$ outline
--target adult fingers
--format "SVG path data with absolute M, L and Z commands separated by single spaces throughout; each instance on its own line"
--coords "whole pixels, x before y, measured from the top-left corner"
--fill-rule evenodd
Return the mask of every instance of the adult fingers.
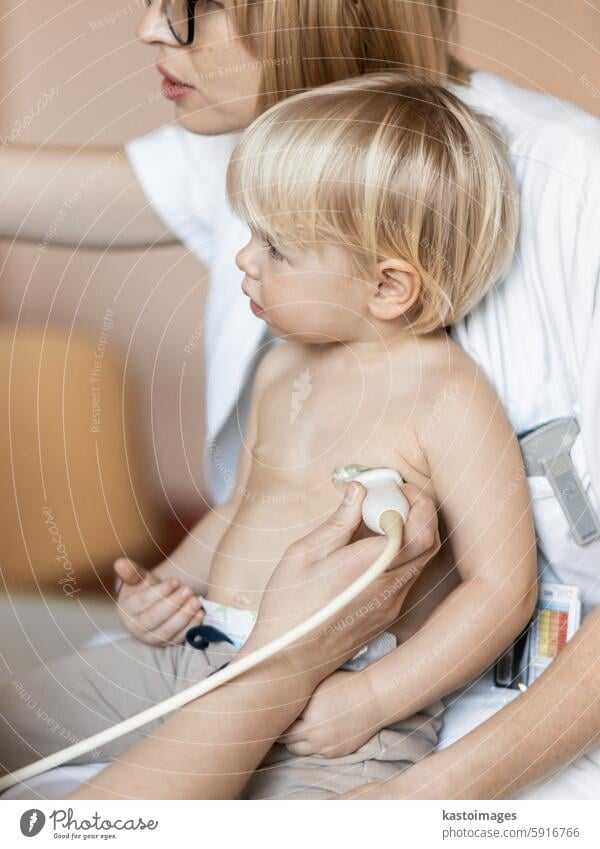
M 332 515 L 316 529 L 290 546 L 287 551 L 288 556 L 308 556 L 312 562 L 318 562 L 337 550 L 347 545 L 360 524 L 362 516 L 361 509 L 366 492 L 363 486 L 355 481 L 348 485 L 342 501 Z
M 361 539 L 351 544 L 335 554 L 329 559 L 329 563 L 332 568 L 343 567 L 349 579 L 353 580 L 360 574 L 370 567 L 383 552 L 387 544 L 387 538 L 383 535 Z M 386 586 L 393 587 L 395 592 L 420 575 L 421 570 L 416 564 L 420 562 L 426 563 L 431 555 L 425 555 L 421 558 L 407 559 L 405 550 L 401 549 L 383 574 L 379 576 L 366 593 L 375 592 Z
M 308 556 L 312 562 L 319 562 L 335 552 L 339 553 L 347 546 L 361 521 L 362 515 L 362 503 L 366 494 L 364 487 L 355 482 L 348 487 L 343 501 L 325 523 L 303 538 L 292 544 L 288 549 L 288 555 Z M 411 563 L 420 569 L 439 551 L 440 545 L 437 511 L 434 502 L 414 484 L 404 484 L 402 489 L 410 504 L 410 513 L 404 529 L 402 551 L 395 563 Z M 362 560 L 363 548 L 349 546 L 346 553 L 353 557 L 358 555 Z
M 354 646 L 367 641 L 386 627 L 396 618 L 408 591 L 420 573 L 414 561 L 400 562 L 396 558 L 393 563 L 343 611 L 336 615 L 336 621 L 341 621 L 347 613 L 354 624 L 354 628 L 329 631 L 330 637 L 343 636 L 343 631 L 348 631 L 349 645 Z M 366 571 L 384 551 L 387 541 L 383 535 L 359 540 L 334 553 L 327 561 L 332 572 L 345 575 L 345 587 Z M 368 616 L 364 615 L 365 611 L 369 611 Z
M 437 511 L 434 502 L 413 484 L 405 484 L 401 487 L 410 504 L 410 512 L 404 529 L 403 540 L 402 558 L 403 562 L 408 562 L 425 556 L 425 563 L 440 550 L 440 540 Z
M 372 564 L 377 557 L 383 552 L 387 544 L 387 538 L 381 534 L 377 536 L 367 537 L 348 544 L 331 554 L 327 561 L 329 571 L 344 567 L 347 584 Z

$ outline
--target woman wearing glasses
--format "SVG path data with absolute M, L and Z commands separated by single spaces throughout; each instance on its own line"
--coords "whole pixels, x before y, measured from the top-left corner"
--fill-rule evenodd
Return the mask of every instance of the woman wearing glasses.
M 55 241 L 64 245 L 102 247 L 153 246 L 179 240 L 209 267 L 212 278 L 203 325 L 206 376 L 207 466 L 214 501 L 224 502 L 234 481 L 247 398 L 257 352 L 265 340 L 263 324 L 248 311 L 233 257 L 247 239 L 246 227 L 233 217 L 226 203 L 224 176 L 237 134 L 268 106 L 298 91 L 339 79 L 381 69 L 408 70 L 451 85 L 469 104 L 492 115 L 506 132 L 521 194 L 522 227 L 517 256 L 507 276 L 454 332 L 458 342 L 479 362 L 493 382 L 520 436 L 558 418 L 577 416 L 578 436 L 569 447 L 573 474 L 587 501 L 591 530 L 585 546 L 578 544 L 572 523 L 543 471 L 529 472 L 544 578 L 580 584 L 589 620 L 570 645 L 588 656 L 600 651 L 600 616 L 592 612 L 600 599 L 600 585 L 594 574 L 599 549 L 594 522 L 600 530 L 600 440 L 592 438 L 600 422 L 600 333 L 591 331 L 598 310 L 600 206 L 600 122 L 570 104 L 520 88 L 495 75 L 466 69 L 450 51 L 454 0 L 411 2 L 400 0 L 158 0 L 149 3 L 138 28 L 138 39 L 156 50 L 163 93 L 175 106 L 175 123 L 126 145 L 126 153 L 96 181 L 95 191 L 78 204 L 78 215 L 66 218 Z M 422 762 L 423 792 L 440 797 L 468 784 L 471 796 L 513 793 L 547 772 L 550 765 L 525 738 L 533 726 L 554 756 L 554 767 L 576 756 L 600 729 L 598 715 L 578 723 L 578 734 L 558 745 L 560 721 L 538 720 L 535 700 L 526 695 L 522 707 L 492 725 L 494 745 L 463 745 L 455 757 L 451 748 Z M 48 149 L 36 158 L 35 180 L 25 167 L 30 153 L 15 146 L 1 152 L 0 187 L 12 186 L 0 209 L 0 236 L 43 240 L 48 218 L 33 202 L 44 183 L 49 205 L 59 206 L 91 169 L 105 161 L 107 151 Z M 555 687 L 572 695 L 563 717 L 565 723 L 578 718 L 600 687 L 600 674 L 584 689 L 574 662 L 564 661 L 537 686 L 556 705 Z M 446 738 L 458 737 L 484 717 L 455 720 L 452 706 L 446 715 Z M 402 647 L 408 668 L 423 669 L 422 693 L 432 672 L 412 656 L 410 642 Z M 311 716 L 328 716 L 324 698 L 312 706 Z M 336 745 L 336 722 L 327 722 L 328 745 Z M 498 755 L 511 750 L 510 766 Z M 111 216 L 97 216 L 110 203 Z M 401 783 L 392 793 L 407 792 Z M 453 658 L 439 658 L 446 668 Z M 443 770 L 434 766 L 443 757 Z

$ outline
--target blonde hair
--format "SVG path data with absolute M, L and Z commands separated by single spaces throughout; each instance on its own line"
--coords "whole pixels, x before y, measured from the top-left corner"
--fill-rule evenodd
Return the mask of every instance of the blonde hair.
M 372 72 L 395 70 L 421 74 L 431 81 L 441 83 L 449 79 L 464 80 L 467 68 L 451 54 L 451 39 L 455 21 L 455 0 L 314 0 L 225 0 L 225 5 L 237 33 L 262 66 L 262 81 L 259 99 L 259 112 L 290 95 L 339 80 Z
M 394 73 L 381 73 L 339 82 L 284 100 L 263 114 L 245 131 L 234 152 L 228 171 L 228 191 L 234 211 L 276 244 L 292 241 L 305 245 L 323 241 L 345 246 L 362 270 L 381 258 L 401 258 L 411 263 L 421 275 L 421 294 L 409 317 L 415 333 L 425 333 L 460 320 L 504 274 L 512 258 L 518 227 L 518 200 L 504 142 L 491 121 L 467 107 L 456 95 L 442 87 Z

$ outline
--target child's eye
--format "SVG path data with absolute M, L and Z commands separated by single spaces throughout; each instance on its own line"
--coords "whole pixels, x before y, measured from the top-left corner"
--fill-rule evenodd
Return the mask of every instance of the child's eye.
M 284 257 L 266 236 L 263 240 L 265 246 L 268 250 L 269 255 L 275 260 L 279 262 L 286 260 Z

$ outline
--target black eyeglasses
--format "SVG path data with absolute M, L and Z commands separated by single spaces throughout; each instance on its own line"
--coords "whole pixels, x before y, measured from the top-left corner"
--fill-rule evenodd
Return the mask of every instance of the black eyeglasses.
M 162 0 L 163 11 L 170 29 L 177 42 L 183 46 L 189 46 L 193 42 L 195 34 L 195 8 L 198 0 Z M 146 0 L 146 5 L 151 7 L 153 0 Z M 210 5 L 205 1 L 205 5 Z

